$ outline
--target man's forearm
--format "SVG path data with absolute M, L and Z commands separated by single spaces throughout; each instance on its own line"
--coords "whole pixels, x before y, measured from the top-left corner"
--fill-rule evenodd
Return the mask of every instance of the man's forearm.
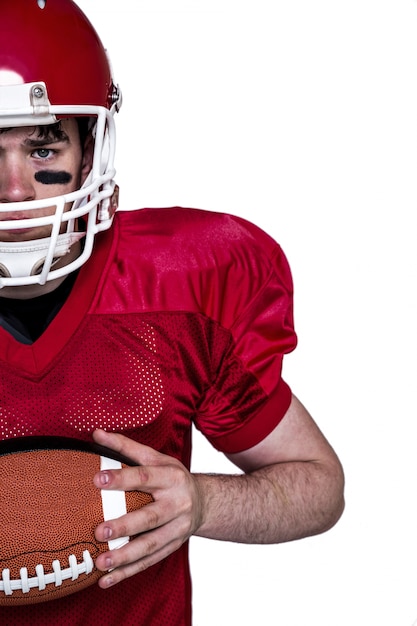
M 343 473 L 339 464 L 331 465 L 311 461 L 281 463 L 257 470 L 249 474 L 237 475 L 215 475 L 199 474 L 195 475 L 203 501 L 203 521 L 195 535 L 214 539 L 246 543 L 276 543 L 294 540 L 326 531 L 336 523 L 342 513 L 344 507 L 343 492 Z

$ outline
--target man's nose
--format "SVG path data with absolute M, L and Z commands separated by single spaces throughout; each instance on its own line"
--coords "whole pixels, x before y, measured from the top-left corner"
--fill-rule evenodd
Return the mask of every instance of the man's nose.
M 9 159 L 1 159 L 0 166 L 0 203 L 5 203 L 27 201 L 35 199 L 35 193 L 33 171 L 21 160 L 17 158 L 11 158 Z

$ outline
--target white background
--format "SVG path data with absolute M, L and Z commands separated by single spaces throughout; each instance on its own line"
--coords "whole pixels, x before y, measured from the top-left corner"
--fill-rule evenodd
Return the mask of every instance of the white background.
M 286 361 L 285 377 L 312 414 L 340 456 L 347 476 L 347 510 L 336 528 L 322 536 L 280 546 L 241 546 L 196 539 L 191 540 L 195 626 L 411 626 L 417 617 L 416 400 L 416 270 L 414 213 L 417 197 L 417 0 L 252 0 L 79 0 L 110 52 L 116 77 L 125 95 L 119 118 L 118 176 L 122 208 L 181 205 L 234 213 L 254 221 L 280 241 L 291 263 L 296 288 L 295 308 L 299 347 Z M 194 469 L 220 471 L 230 466 L 200 438 L 195 438 Z

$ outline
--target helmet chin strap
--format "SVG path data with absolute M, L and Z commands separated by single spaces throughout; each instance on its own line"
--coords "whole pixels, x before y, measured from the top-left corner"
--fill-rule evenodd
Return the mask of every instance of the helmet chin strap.
M 18 242 L 0 242 L 0 276 L 13 278 L 36 275 L 41 273 L 50 245 L 51 238 L 43 238 L 35 240 Z M 86 235 L 82 232 L 73 232 L 59 235 L 57 241 L 54 251 L 53 261 L 51 267 L 63 257 L 69 253 L 71 246 Z

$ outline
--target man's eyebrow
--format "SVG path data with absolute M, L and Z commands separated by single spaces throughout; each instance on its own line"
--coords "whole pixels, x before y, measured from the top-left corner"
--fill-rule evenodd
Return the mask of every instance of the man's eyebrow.
M 69 143 L 69 137 L 64 133 L 59 137 L 55 137 L 52 135 L 37 138 L 33 138 L 29 137 L 25 139 L 24 143 L 26 146 L 34 148 L 43 146 L 47 144 L 62 143 Z

